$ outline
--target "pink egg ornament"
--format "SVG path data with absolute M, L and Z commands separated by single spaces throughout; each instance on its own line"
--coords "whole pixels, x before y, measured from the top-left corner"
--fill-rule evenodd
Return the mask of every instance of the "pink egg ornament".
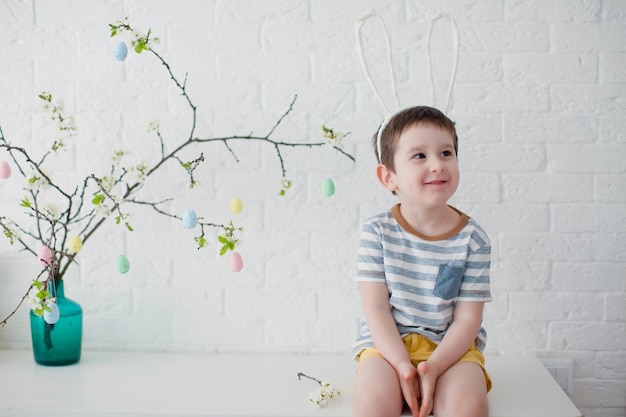
M 232 272 L 240 272 L 243 268 L 243 261 L 241 255 L 237 252 L 233 252 L 230 257 L 229 260 L 229 267 Z
M 0 178 L 5 179 L 9 178 L 11 175 L 11 168 L 8 162 L 4 161 L 0 161 Z
M 53 254 L 51 250 L 46 246 L 42 246 L 38 251 L 37 256 L 39 261 L 45 266 L 51 266 L 53 258 Z

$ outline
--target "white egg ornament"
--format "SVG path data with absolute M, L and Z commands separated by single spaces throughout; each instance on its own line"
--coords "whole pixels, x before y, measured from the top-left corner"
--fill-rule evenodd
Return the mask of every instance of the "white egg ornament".
M 4 161 L 0 161 L 0 178 L 5 179 L 9 178 L 11 175 L 11 168 L 8 162 Z
M 130 267 L 129 261 L 128 261 L 127 257 L 123 255 L 119 255 L 116 261 L 116 265 L 117 269 L 120 274 L 125 274 L 129 271 Z
M 327 197 L 328 197 L 332 196 L 335 192 L 335 187 L 334 182 L 330 179 L 327 178 L 322 182 L 321 189 L 323 195 Z
M 243 261 L 241 255 L 237 252 L 233 252 L 230 257 L 229 260 L 229 267 L 232 272 L 240 272 L 243 268 Z
M 120 41 L 121 42 L 117 43 L 113 51 L 113 54 L 116 60 L 120 61 L 124 61 L 126 58 L 128 54 L 128 48 L 126 44 L 124 42 Z
M 46 323 L 50 324 L 54 324 L 59 320 L 60 316 L 60 311 L 56 303 L 52 302 L 48 302 L 46 307 L 49 307 L 51 311 L 44 311 L 43 316 L 44 319 Z
M 53 258 L 53 254 L 51 250 L 46 246 L 42 246 L 38 251 L 37 256 L 39 261 L 45 266 L 50 266 L 52 263 Z
M 82 248 L 83 243 L 81 237 L 77 235 L 70 238 L 68 246 L 69 251 L 73 253 L 78 253 Z
M 236 214 L 237 214 L 241 213 L 242 209 L 243 208 L 241 199 L 237 197 L 234 197 L 230 202 L 229 208 L 230 208 L 231 213 Z
M 194 210 L 190 209 L 187 209 L 184 213 L 182 219 L 183 223 L 183 227 L 187 229 L 194 229 L 197 224 L 197 216 Z

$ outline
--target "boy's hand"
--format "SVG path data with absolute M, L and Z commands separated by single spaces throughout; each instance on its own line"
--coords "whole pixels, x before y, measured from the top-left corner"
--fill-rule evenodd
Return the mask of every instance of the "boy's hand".
M 419 378 L 419 383 L 421 390 L 421 396 L 422 400 L 420 410 L 419 417 L 427 417 L 432 413 L 434 394 L 436 382 L 440 374 L 439 368 L 435 362 L 429 361 L 425 361 L 418 364 L 417 371 Z
M 418 400 L 420 396 L 420 389 L 418 375 L 416 367 L 415 368 L 410 361 L 408 362 L 402 362 L 398 365 L 396 370 L 398 374 L 403 397 L 410 409 L 413 417 L 419 417 L 419 407 Z

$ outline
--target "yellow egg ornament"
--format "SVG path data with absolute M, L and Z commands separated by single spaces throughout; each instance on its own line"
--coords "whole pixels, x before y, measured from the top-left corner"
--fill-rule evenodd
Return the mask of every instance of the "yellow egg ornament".
M 230 202 L 230 209 L 231 213 L 235 214 L 239 214 L 242 210 L 242 202 L 240 198 L 234 197 Z
M 77 235 L 70 238 L 68 246 L 69 251 L 73 253 L 77 253 L 82 249 L 83 243 L 81 237 Z

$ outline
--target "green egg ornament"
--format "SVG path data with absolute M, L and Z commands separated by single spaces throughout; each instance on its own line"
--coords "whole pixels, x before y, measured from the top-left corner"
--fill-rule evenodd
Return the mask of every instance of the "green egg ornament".
M 130 267 L 129 262 L 126 256 L 122 255 L 119 255 L 117 259 L 116 264 L 117 269 L 120 274 L 125 274 L 129 271 Z
M 332 196 L 335 192 L 335 187 L 334 182 L 330 179 L 325 179 L 322 183 L 321 188 L 322 194 L 327 197 L 328 197 Z

